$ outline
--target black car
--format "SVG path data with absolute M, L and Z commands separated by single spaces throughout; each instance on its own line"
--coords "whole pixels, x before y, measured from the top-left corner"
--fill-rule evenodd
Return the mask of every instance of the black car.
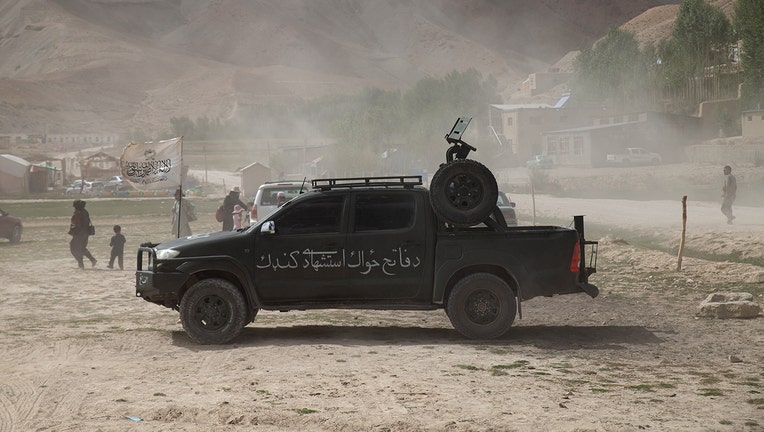
M 518 225 L 515 208 L 515 203 L 511 201 L 507 195 L 503 192 L 499 190 L 497 205 L 501 211 L 503 215 L 508 226 L 516 226 Z
M 0 210 L 0 237 L 7 238 L 10 242 L 15 244 L 20 242 L 23 229 L 23 225 L 20 219 L 9 214 L 1 209 Z

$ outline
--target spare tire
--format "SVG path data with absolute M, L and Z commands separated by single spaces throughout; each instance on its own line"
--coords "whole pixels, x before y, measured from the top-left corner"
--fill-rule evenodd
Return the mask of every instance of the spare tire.
M 459 227 L 469 227 L 480 223 L 490 216 L 497 204 L 498 194 L 498 189 L 495 177 L 489 169 L 477 161 L 466 159 L 456 159 L 442 165 L 433 176 L 430 186 L 430 198 L 431 204 L 437 216 L 447 223 Z

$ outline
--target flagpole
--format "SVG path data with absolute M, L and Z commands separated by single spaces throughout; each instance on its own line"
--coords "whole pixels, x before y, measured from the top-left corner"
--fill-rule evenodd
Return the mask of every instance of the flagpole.
M 181 134 L 180 139 L 180 184 L 178 188 L 179 193 L 178 206 L 178 213 L 177 217 L 178 223 L 176 239 L 180 237 L 181 225 L 182 206 L 183 196 L 183 188 L 182 186 L 184 181 L 183 166 L 183 137 Z

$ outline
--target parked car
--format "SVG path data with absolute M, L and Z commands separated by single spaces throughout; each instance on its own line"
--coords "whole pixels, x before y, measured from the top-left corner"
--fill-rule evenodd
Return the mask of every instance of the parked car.
M 526 162 L 526 166 L 529 168 L 544 168 L 542 169 L 552 168 L 554 164 L 552 157 L 547 155 L 534 155 L 531 159 Z
M 112 177 L 105 181 L 104 182 L 106 188 L 111 189 L 119 189 L 123 184 L 123 180 L 121 176 L 112 176 Z
M 88 194 L 94 195 L 101 194 L 105 189 L 105 183 L 102 181 L 93 181 L 91 184 L 90 191 L 89 189 Z
M 105 188 L 105 183 L 102 181 L 84 181 L 84 186 L 82 180 L 76 180 L 71 186 L 66 189 L 65 194 L 68 195 L 89 194 L 90 195 L 99 194 L 103 192 Z
M 75 180 L 66 190 L 65 193 L 66 195 L 85 194 L 89 193 L 92 187 L 92 181 Z
M 23 225 L 21 220 L 0 209 L 0 236 L 7 239 L 14 244 L 19 243 L 21 239 L 23 229 Z
M 253 202 L 250 218 L 252 223 L 267 216 L 278 208 L 277 201 L 279 192 L 283 192 L 285 196 L 286 202 L 297 196 L 308 189 L 306 185 L 303 181 L 279 181 L 277 182 L 266 182 L 259 187 Z
M 662 162 L 662 158 L 660 154 L 649 151 L 643 148 L 631 147 L 633 148 L 626 148 L 623 153 L 607 154 L 606 159 L 609 164 L 626 166 L 631 165 L 657 165 Z
M 515 203 L 511 201 L 505 192 L 499 191 L 497 205 L 501 211 L 508 226 L 516 226 L 518 225 L 515 208 Z

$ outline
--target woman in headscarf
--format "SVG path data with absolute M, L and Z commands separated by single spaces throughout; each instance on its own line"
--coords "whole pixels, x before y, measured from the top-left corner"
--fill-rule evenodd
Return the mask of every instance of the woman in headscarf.
M 90 260 L 93 267 L 96 265 L 97 261 L 87 248 L 89 236 L 95 231 L 91 229 L 91 222 L 89 214 L 85 208 L 86 202 L 78 199 L 73 202 L 74 211 L 71 218 L 69 234 L 73 237 L 70 242 L 70 250 L 77 262 L 80 269 L 84 269 L 84 256 Z

